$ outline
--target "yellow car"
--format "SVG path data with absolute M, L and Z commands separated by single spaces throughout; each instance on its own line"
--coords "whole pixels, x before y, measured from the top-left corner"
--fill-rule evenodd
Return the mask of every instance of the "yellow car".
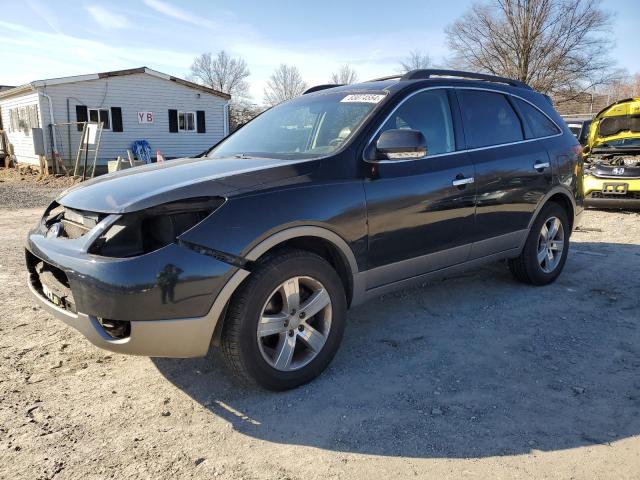
M 595 116 L 591 125 L 587 141 L 583 151 L 584 163 L 583 188 L 585 206 L 608 208 L 640 208 L 640 97 L 618 101 L 604 109 Z

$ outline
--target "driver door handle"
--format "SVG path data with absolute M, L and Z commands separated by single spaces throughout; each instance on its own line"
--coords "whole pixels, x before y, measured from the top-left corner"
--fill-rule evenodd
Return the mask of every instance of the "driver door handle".
M 452 181 L 452 185 L 455 186 L 463 186 L 465 185 L 474 183 L 475 180 L 474 177 L 470 177 L 466 178 L 457 178 Z

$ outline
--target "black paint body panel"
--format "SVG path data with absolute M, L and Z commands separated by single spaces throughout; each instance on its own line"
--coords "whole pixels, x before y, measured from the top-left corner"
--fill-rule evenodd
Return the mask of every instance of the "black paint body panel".
M 369 268 L 379 267 L 391 263 L 464 245 L 470 245 L 469 240 L 474 230 L 475 188 L 473 184 L 462 188 L 453 186 L 452 182 L 457 176 L 474 177 L 474 168 L 467 153 L 442 155 L 436 158 L 417 161 L 381 163 L 377 166 L 376 173 L 365 185 L 369 223 Z M 459 261 L 466 261 L 466 256 L 458 257 Z
M 38 232 L 31 232 L 27 242 L 27 249 L 34 257 L 62 270 L 68 279 L 78 312 L 93 316 L 115 320 L 159 320 L 198 317 L 206 315 L 220 290 L 237 268 L 213 258 L 202 255 L 175 244 L 170 245 L 152 253 L 129 259 L 114 259 L 79 253 L 59 245 L 54 246 Z M 34 270 L 32 262 L 27 262 L 31 274 Z

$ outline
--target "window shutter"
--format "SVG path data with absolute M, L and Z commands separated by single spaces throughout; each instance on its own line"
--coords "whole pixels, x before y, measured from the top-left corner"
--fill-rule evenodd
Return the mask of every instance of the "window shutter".
M 88 120 L 88 109 L 86 106 L 80 105 L 76 105 L 76 121 L 79 122 L 87 122 Z M 79 132 L 83 131 L 83 125 L 78 124 L 77 129 Z
M 121 107 L 111 107 L 111 112 L 112 132 L 123 132 L 123 128 L 122 115 Z
M 170 109 L 169 111 L 168 109 L 169 125 L 169 132 L 173 133 L 177 133 L 178 131 L 178 114 L 177 110 L 174 110 Z
M 197 118 L 197 132 L 200 133 L 206 133 L 205 115 L 205 111 L 200 110 L 196 112 Z

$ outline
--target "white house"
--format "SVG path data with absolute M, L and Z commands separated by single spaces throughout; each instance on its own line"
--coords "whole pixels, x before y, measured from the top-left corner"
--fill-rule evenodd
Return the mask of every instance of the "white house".
M 133 69 L 34 81 L 28 84 L 0 91 L 0 128 L 4 128 L 19 163 L 40 164 L 34 148 L 39 144 L 40 131 L 31 128 L 41 128 L 46 156 L 51 159 L 55 151 L 68 164 L 75 162 L 83 125 L 75 122 L 103 122 L 103 127 L 98 156 L 98 165 L 121 156 L 126 157 L 126 151 L 135 140 L 145 140 L 150 144 L 153 157 L 158 148 L 165 157 L 172 158 L 199 154 L 228 134 L 228 111 L 229 95 L 197 84 L 143 67 Z

